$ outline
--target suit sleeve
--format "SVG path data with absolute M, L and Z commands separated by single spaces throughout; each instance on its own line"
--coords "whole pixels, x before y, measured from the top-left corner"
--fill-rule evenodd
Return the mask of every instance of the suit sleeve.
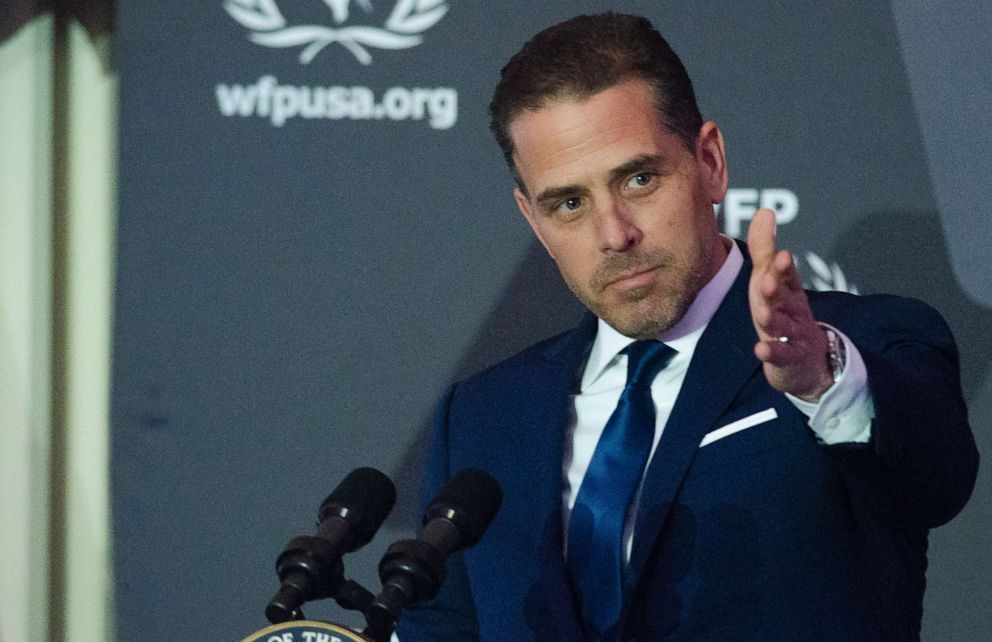
M 947 522 L 961 510 L 970 496 L 977 476 L 978 454 L 970 427 L 960 383 L 958 353 L 950 330 L 937 312 L 919 301 L 894 297 L 872 297 L 873 305 L 856 313 L 868 319 L 850 319 L 852 329 L 849 334 L 860 352 L 867 370 L 868 384 L 874 403 L 870 443 L 864 448 L 836 446 L 845 476 L 856 500 L 871 502 L 873 511 L 891 514 L 894 519 L 905 520 L 918 527 L 932 528 Z M 885 319 L 884 323 L 873 323 L 873 319 Z
M 455 554 L 447 561 L 446 570 L 447 575 L 437 596 L 426 604 L 404 610 L 399 620 L 396 632 L 400 642 L 473 642 L 479 639 L 478 628 L 474 605 L 462 554 Z M 427 506 L 451 475 L 448 452 L 449 411 L 458 384 L 451 387 L 438 405 L 425 461 L 420 503 L 421 515 Z

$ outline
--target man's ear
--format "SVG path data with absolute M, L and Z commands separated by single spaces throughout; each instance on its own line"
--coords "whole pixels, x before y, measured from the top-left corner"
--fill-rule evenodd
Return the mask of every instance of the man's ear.
M 723 135 L 716 123 L 712 121 L 707 121 L 702 125 L 696 140 L 695 156 L 703 183 L 711 200 L 715 204 L 723 201 L 728 185 L 728 176 Z
M 537 223 L 535 213 L 529 200 L 519 187 L 514 189 L 514 198 L 520 212 L 527 221 L 535 235 L 552 258 L 555 258 L 543 237 L 542 233 Z

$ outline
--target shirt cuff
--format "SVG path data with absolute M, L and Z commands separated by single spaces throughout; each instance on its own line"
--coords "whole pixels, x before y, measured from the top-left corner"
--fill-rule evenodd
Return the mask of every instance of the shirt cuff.
M 827 445 L 846 443 L 868 443 L 871 436 L 871 422 L 874 416 L 874 404 L 867 382 L 867 371 L 863 360 L 858 350 L 847 336 L 832 326 L 819 322 L 821 327 L 833 330 L 844 344 L 846 360 L 841 375 L 816 403 L 808 402 L 788 393 L 784 393 L 790 402 L 808 418 L 808 424 L 821 442 Z

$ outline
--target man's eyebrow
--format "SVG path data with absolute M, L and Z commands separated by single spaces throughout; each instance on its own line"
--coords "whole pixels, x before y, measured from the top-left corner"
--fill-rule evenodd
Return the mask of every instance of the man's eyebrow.
M 563 186 L 551 187 L 544 190 L 539 194 L 535 200 L 539 204 L 543 204 L 549 201 L 553 201 L 567 197 L 578 196 L 582 196 L 588 193 L 587 189 L 579 185 L 565 185 Z
M 610 173 L 611 181 L 619 180 L 639 171 L 648 170 L 655 170 L 662 164 L 662 159 L 659 155 L 649 154 L 642 154 L 615 168 Z

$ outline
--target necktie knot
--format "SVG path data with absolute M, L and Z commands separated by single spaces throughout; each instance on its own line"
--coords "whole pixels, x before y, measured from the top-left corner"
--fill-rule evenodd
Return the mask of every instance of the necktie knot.
M 627 355 L 627 385 L 650 385 L 655 377 L 667 364 L 677 351 L 662 343 L 654 340 L 642 340 L 630 344 L 624 351 Z

